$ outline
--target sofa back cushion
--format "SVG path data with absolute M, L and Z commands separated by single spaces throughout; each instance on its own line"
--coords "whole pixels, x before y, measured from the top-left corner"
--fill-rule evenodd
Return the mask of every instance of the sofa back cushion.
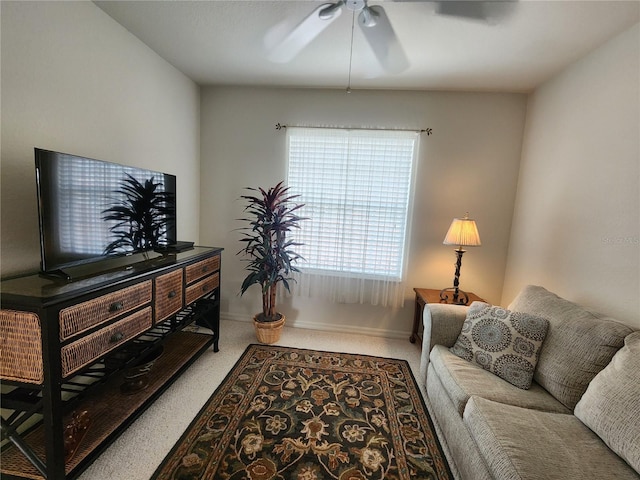
M 586 390 L 589 383 L 611 360 L 614 354 L 622 347 L 625 337 L 632 333 L 632 329 L 612 319 L 591 311 L 556 295 L 539 286 L 528 285 L 524 288 L 509 306 L 509 310 L 527 313 L 545 318 L 549 321 L 549 329 L 540 351 L 534 379 L 558 400 L 572 410 Z
M 640 474 L 640 330 L 626 337 L 624 347 L 616 353 L 609 365 L 602 370 L 592 381 L 581 399 L 576 406 L 575 415 L 594 432 L 614 451 Z

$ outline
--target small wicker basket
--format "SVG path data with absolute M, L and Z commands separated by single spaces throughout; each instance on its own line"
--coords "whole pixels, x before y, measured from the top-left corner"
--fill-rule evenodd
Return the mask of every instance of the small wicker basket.
M 281 319 L 271 322 L 259 322 L 255 319 L 258 315 L 254 316 L 254 325 L 258 342 L 265 344 L 272 344 L 277 342 L 280 338 L 281 332 L 285 322 L 285 316 L 281 314 Z

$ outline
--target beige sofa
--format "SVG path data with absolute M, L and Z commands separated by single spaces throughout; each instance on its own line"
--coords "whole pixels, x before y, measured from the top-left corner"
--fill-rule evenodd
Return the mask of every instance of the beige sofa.
M 640 332 L 561 298 L 541 287 L 527 285 L 507 309 L 546 318 L 550 323 L 540 350 L 532 384 L 528 390 L 518 388 L 476 365 L 453 354 L 449 349 L 456 341 L 466 317 L 467 307 L 431 303 L 425 307 L 421 375 L 426 386 L 427 404 L 455 477 L 464 480 L 501 479 L 507 480 L 592 479 L 639 479 L 640 463 Z

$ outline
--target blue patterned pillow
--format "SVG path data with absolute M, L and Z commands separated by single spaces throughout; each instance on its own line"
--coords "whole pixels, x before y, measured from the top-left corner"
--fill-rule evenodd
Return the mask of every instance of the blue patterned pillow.
M 515 312 L 481 302 L 473 302 L 469 308 L 460 335 L 450 351 L 456 355 L 480 366 L 519 388 L 524 389 L 530 388 L 538 358 L 539 351 L 546 336 L 549 323 L 546 319 L 519 312 Z

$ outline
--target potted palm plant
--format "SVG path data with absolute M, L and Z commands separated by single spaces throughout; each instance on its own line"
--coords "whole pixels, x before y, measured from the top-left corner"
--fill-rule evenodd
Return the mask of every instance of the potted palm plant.
M 252 284 L 260 284 L 262 293 L 262 311 L 254 316 L 254 324 L 258 341 L 265 343 L 273 343 L 279 340 L 281 330 L 285 322 L 285 316 L 276 309 L 277 286 L 281 283 L 288 292 L 290 289 L 291 273 L 299 271 L 293 264 L 302 257 L 292 250 L 300 244 L 286 238 L 293 228 L 299 228 L 299 222 L 304 219 L 300 217 L 295 212 L 303 206 L 292 201 L 300 195 L 289 195 L 289 188 L 281 182 L 266 191 L 264 189 L 246 188 L 252 192 L 258 192 L 254 195 L 244 195 L 240 197 L 247 202 L 244 211 L 248 215 L 240 220 L 249 224 L 241 230 L 243 234 L 242 240 L 244 247 L 237 253 L 244 256 L 247 263 L 246 268 L 248 273 L 241 286 L 241 296 Z

